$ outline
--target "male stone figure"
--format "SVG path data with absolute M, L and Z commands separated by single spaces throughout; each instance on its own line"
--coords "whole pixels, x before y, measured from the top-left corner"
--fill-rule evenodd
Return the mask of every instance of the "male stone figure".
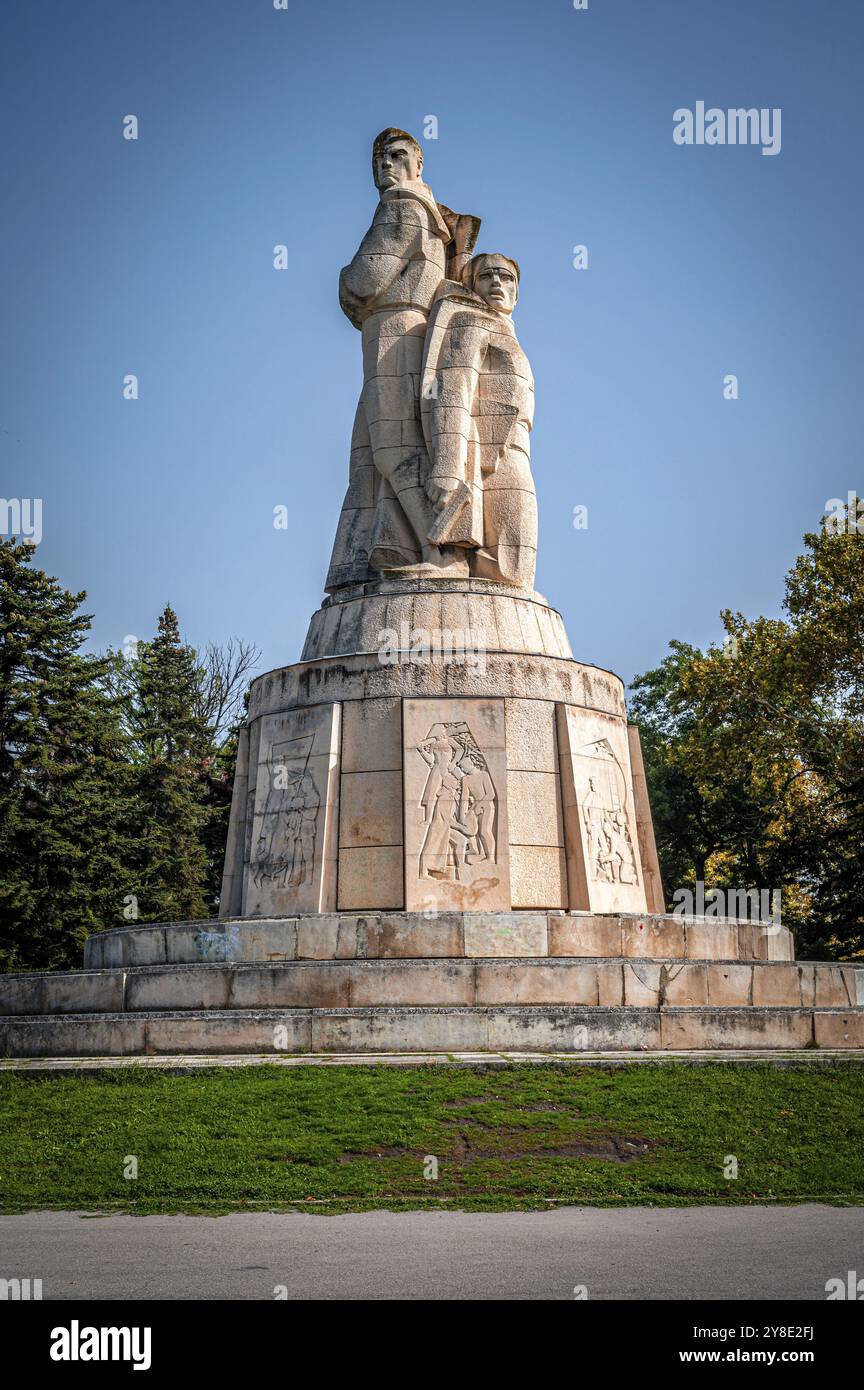
M 419 411 L 420 372 L 428 312 L 445 274 L 459 274 L 476 241 L 479 219 L 454 214 L 437 204 L 430 188 L 421 179 L 423 156 L 418 142 L 405 132 L 393 128 L 383 131 L 373 143 L 373 177 L 381 197 L 371 225 L 351 263 L 341 271 L 339 286 L 340 306 L 362 334 L 364 381 L 353 430 L 348 492 L 343 507 L 326 586 L 330 589 L 367 579 L 371 570 L 457 576 L 468 573 L 462 552 L 428 540 L 435 516 L 426 489 L 429 466 Z
M 513 259 L 496 253 L 477 255 L 466 265 L 462 284 L 443 282 L 429 318 L 421 395 L 423 426 L 431 464 L 425 488 L 436 517 L 430 534 L 440 545 L 460 547 L 468 559 L 471 574 L 533 591 L 536 562 L 537 528 L 536 496 L 530 468 L 530 431 L 533 423 L 534 385 L 530 365 L 518 342 L 510 317 L 518 297 L 519 267 Z

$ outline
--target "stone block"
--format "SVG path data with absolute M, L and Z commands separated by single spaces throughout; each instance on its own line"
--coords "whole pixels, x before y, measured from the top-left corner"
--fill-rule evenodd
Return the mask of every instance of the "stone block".
M 636 822 L 636 829 L 648 911 L 661 914 L 666 910 L 653 826 L 653 822 L 643 760 L 639 730 L 636 725 L 629 725 L 627 729 Z
M 353 965 L 320 961 L 314 964 L 287 963 L 268 966 L 247 965 L 237 968 L 234 973 L 231 1003 L 233 1008 L 248 1010 L 297 1008 L 327 1008 L 348 1006 L 351 1001 L 351 972 Z
M 599 993 L 597 965 L 593 964 L 558 962 L 545 964 L 520 961 L 508 962 L 481 963 L 476 966 L 476 1001 L 477 1005 L 566 1004 L 597 1006 Z
M 522 845 L 510 845 L 511 902 L 514 909 L 565 908 L 567 900 L 567 875 L 566 856 L 563 849 L 552 846 Z
M 795 964 L 767 963 L 753 964 L 753 978 L 752 1005 L 758 1007 L 792 1006 L 797 1007 L 802 1004 L 800 978 L 798 968 Z
M 465 1006 L 474 1004 L 473 966 L 467 961 L 418 961 L 365 962 L 353 968 L 351 978 L 351 1007 L 389 1006 Z
M 261 717 L 257 761 L 253 764 L 251 743 L 249 781 L 254 797 L 248 862 L 245 871 L 244 915 L 282 916 L 300 912 L 326 912 L 336 908 L 341 725 L 341 704 L 329 703 Z
M 689 1050 L 739 1048 L 797 1048 L 805 1046 L 811 1036 L 811 1014 L 804 1009 L 756 1009 L 752 1008 L 706 1009 L 669 1009 L 661 1010 L 661 1044 L 664 1049 L 680 1049 Z
M 341 850 L 339 864 L 338 902 L 340 911 L 374 910 L 378 909 L 397 910 L 403 906 L 403 851 L 400 845 L 387 847 L 360 847 Z
M 715 960 L 734 961 L 738 959 L 738 930 L 736 924 L 721 920 L 683 918 L 686 941 L 685 951 L 688 959 Z
M 461 913 L 443 913 L 410 917 L 406 914 L 382 914 L 378 928 L 377 949 L 378 957 L 391 959 L 415 957 L 460 957 L 464 955 L 463 918 Z
M 555 727 L 555 704 L 549 701 L 508 698 L 505 702 L 505 718 L 508 768 L 511 774 L 515 771 L 544 772 L 559 776 Z
M 554 773 L 511 770 L 507 774 L 509 835 L 511 845 L 563 847 L 563 831 L 558 776 Z
M 569 907 L 601 912 L 647 912 L 647 903 L 638 839 L 626 721 L 619 718 L 561 703 L 557 710 L 557 730 L 561 776 L 561 790 L 569 882 Z
M 406 699 L 403 703 L 403 751 L 405 814 L 405 909 L 489 911 L 510 909 L 507 787 L 503 699 L 471 699 Z
M 817 1008 L 836 1006 L 842 1009 L 848 1008 L 853 1001 L 850 999 L 842 966 L 819 963 L 816 968 L 815 979 L 815 1004 Z
M 660 1002 L 662 1006 L 701 1006 L 708 1004 L 708 989 L 707 968 L 704 964 L 675 962 L 661 968 L 661 997 Z
M 600 957 L 621 957 L 621 919 L 616 916 L 606 918 L 587 914 L 549 915 L 549 954 L 553 956 Z
M 347 773 L 343 771 L 341 779 L 339 815 L 339 849 L 373 846 L 401 846 L 403 813 L 401 771 L 392 771 Z
M 548 926 L 545 914 L 521 913 L 478 913 L 465 913 L 463 930 L 464 940 L 464 954 L 468 957 L 506 957 L 545 956 L 548 952 Z
M 751 1003 L 753 964 L 734 964 L 724 963 L 711 963 L 707 968 L 708 994 L 708 1004 L 714 1006 L 744 1007 Z
M 127 978 L 126 1007 L 129 1012 L 140 1012 L 194 1010 L 223 1010 L 230 1007 L 233 967 L 224 965 L 195 966 L 191 964 L 130 970 Z
M 646 961 L 628 961 L 623 969 L 624 1005 L 634 1007 L 657 1007 L 660 999 L 660 982 L 662 966 L 658 962 Z
M 841 1049 L 850 1048 L 864 1048 L 864 1012 L 838 1011 L 815 1011 L 813 1015 L 814 1033 L 815 1041 L 820 1047 Z
M 623 916 L 621 920 L 622 954 L 628 958 L 684 959 L 685 953 L 685 931 L 683 919 L 647 916 Z

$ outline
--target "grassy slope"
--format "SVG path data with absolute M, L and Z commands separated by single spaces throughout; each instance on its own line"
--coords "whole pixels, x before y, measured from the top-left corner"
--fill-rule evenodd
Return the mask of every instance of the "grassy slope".
M 810 1199 L 864 1201 L 864 1069 L 779 1070 L 768 1067 L 636 1067 L 613 1071 L 529 1066 L 494 1071 L 453 1069 L 438 1065 L 427 1069 L 254 1067 L 181 1075 L 129 1070 L 78 1076 L 32 1077 L 0 1073 L 0 1210 L 73 1209 L 215 1213 L 323 1201 L 318 1210 L 433 1207 L 441 1203 L 472 1209 L 543 1207 L 551 1201 L 600 1204 L 740 1203 Z M 438 1156 L 438 1181 L 424 1179 L 423 1156 Z M 124 1156 L 139 1158 L 138 1180 L 123 1180 Z M 738 1180 L 723 1176 L 725 1155 L 738 1157 Z

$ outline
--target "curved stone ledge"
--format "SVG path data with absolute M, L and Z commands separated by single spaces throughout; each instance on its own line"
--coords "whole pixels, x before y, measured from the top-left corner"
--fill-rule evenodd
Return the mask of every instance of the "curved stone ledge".
M 638 1009 L 507 1006 L 500 1008 L 406 1008 L 67 1015 L 50 1017 L 0 1018 L 0 1055 L 26 1057 L 243 1054 L 504 1051 L 570 1053 L 583 1051 L 684 1050 L 801 1048 L 814 1045 L 840 1049 L 864 1047 L 864 1011 L 781 1008 L 684 1008 Z
M 662 958 L 666 960 L 793 961 L 795 944 L 787 928 L 721 919 L 649 914 L 598 915 L 584 912 L 414 913 L 396 911 L 297 915 L 289 918 L 252 918 L 132 926 L 96 933 L 85 942 L 84 968 L 227 962 L 354 959 L 422 959 L 495 957 Z
M 611 672 L 556 656 L 514 652 L 506 650 L 487 650 L 482 666 L 458 661 L 399 661 L 391 665 L 380 662 L 377 651 L 305 661 L 260 675 L 250 687 L 249 723 L 261 716 L 314 705 L 373 699 L 426 697 L 513 697 L 562 703 L 627 719 L 623 682 Z
M 486 652 L 499 651 L 570 659 L 572 654 L 561 615 L 540 595 L 481 580 L 422 582 L 409 583 L 404 580 L 358 585 L 336 591 L 312 617 L 301 658 L 302 662 L 361 653 L 377 653 L 387 632 L 471 634 Z
M 524 959 L 370 960 L 164 965 L 0 978 L 0 1015 L 20 1015 L 289 1008 L 559 1005 L 594 1007 L 827 1007 L 858 1008 L 864 1006 L 864 964 L 686 961 L 528 958 Z

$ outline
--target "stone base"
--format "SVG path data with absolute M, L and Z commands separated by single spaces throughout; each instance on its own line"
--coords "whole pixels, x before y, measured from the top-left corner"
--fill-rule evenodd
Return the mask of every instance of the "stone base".
M 251 918 L 133 926 L 96 933 L 85 943 L 84 968 L 220 962 L 259 962 L 332 960 L 545 957 L 600 958 L 650 958 L 668 961 L 794 961 L 793 935 L 780 925 L 655 914 L 594 914 L 587 912 L 424 912 L 315 913 L 287 918 Z
M 219 916 L 259 918 L 340 912 L 588 910 L 602 913 L 662 911 L 663 899 L 637 730 L 627 725 L 623 683 L 613 674 L 573 660 L 560 616 L 539 596 L 478 579 L 459 585 L 384 580 L 339 591 L 313 618 L 302 661 L 260 677 L 251 686 L 248 722 L 240 737 Z
M 291 1053 L 508 1052 L 566 1053 L 647 1050 L 799 1049 L 814 1045 L 835 1049 L 864 1048 L 864 1011 L 797 1008 L 575 1008 L 556 1006 L 505 1006 L 496 1008 L 404 1007 L 341 1009 L 250 1010 L 88 1014 L 0 1019 L 0 1053 L 5 1056 L 26 1057 L 245 1054 L 278 1056 Z
M 551 1052 L 829 1047 L 864 1048 L 864 964 L 796 963 L 788 930 L 759 924 L 666 916 L 547 913 L 372 913 L 299 916 L 291 919 L 144 925 L 103 932 L 89 938 L 83 971 L 0 976 L 0 1055 L 23 1057 L 390 1052 Z

